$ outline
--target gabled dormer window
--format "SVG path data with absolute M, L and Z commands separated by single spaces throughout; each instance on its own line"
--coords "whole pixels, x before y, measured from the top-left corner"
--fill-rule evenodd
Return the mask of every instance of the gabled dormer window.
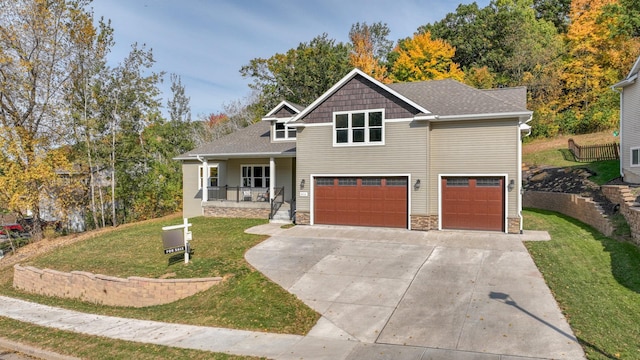
M 283 122 L 275 122 L 273 130 L 273 141 L 284 140 L 290 140 L 296 138 L 296 129 L 287 125 Z
M 334 146 L 363 145 L 384 145 L 384 109 L 378 109 L 376 110 L 342 112 L 338 112 L 334 113 Z

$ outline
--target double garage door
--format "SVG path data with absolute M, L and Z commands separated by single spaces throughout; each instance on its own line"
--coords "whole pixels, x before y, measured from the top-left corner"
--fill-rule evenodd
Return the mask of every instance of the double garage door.
M 314 223 L 321 224 L 392 227 L 407 228 L 408 210 L 408 181 L 406 177 L 316 177 L 314 189 Z
M 314 187 L 314 223 L 321 224 L 408 228 L 408 177 L 316 177 Z M 443 229 L 455 229 L 504 231 L 505 213 L 505 186 L 503 177 L 442 177 L 441 224 Z
M 442 199 L 441 207 L 442 215 L 442 229 L 449 229 L 485 230 L 498 231 L 504 231 L 505 213 L 504 190 L 504 177 L 447 177 L 441 179 Z

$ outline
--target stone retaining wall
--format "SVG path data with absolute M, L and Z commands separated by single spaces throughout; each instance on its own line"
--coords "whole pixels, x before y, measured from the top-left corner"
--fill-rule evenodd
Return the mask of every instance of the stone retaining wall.
M 636 197 L 632 195 L 628 186 L 624 185 L 606 185 L 602 186 L 602 193 L 613 203 L 620 205 L 620 212 L 625 218 L 630 227 L 632 238 L 635 244 L 640 245 L 640 208 L 634 206 Z
M 204 207 L 204 216 L 207 217 L 237 218 L 245 218 L 264 219 L 268 219 L 270 214 L 270 209 L 256 208 L 245 208 L 223 207 Z
M 598 206 L 592 199 L 579 196 L 576 194 L 570 194 L 553 192 L 533 191 L 525 191 L 523 198 L 523 207 L 527 207 L 559 212 L 588 224 L 607 236 L 612 235 L 614 228 L 610 221 L 603 215 Z
M 126 279 L 77 271 L 68 273 L 47 269 L 42 270 L 31 266 L 22 266 L 18 264 L 14 266 L 13 287 L 28 292 L 42 295 L 76 299 L 93 303 L 112 306 L 143 307 L 166 304 L 188 297 L 205 290 L 224 281 L 222 277 L 190 279 L 154 279 L 138 277 L 130 277 Z

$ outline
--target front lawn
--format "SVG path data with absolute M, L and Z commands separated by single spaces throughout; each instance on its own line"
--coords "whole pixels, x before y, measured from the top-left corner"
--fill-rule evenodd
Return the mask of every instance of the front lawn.
M 52 298 L 27 294 L 12 289 L 12 269 L 0 270 L 0 294 L 85 312 L 132 318 L 207 326 L 214 326 L 279 333 L 306 334 L 315 324 L 319 315 L 292 295 L 251 267 L 244 259 L 245 251 L 267 238 L 243 233 L 247 228 L 264 223 L 264 220 L 192 218 L 192 225 L 194 255 L 190 263 L 186 266 L 180 254 L 171 261 L 170 255 L 164 255 L 161 240 L 161 227 L 180 223 L 181 219 L 147 223 L 120 229 L 54 251 L 22 264 L 64 271 L 78 270 L 119 277 L 138 276 L 154 278 L 165 277 L 188 278 L 232 275 L 227 281 L 206 291 L 170 304 L 138 309 L 100 306 L 73 300 Z
M 578 221 L 560 214 L 541 210 L 530 210 L 525 212 L 525 222 L 527 229 L 548 230 L 553 240 L 546 242 L 528 242 L 526 245 L 584 349 L 589 359 L 640 359 L 640 249 L 629 243 L 616 241 L 601 234 L 592 228 Z

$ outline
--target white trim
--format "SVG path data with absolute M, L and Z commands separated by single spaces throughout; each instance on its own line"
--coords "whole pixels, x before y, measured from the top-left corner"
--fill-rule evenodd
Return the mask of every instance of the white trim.
M 313 127 L 328 126 L 332 126 L 333 124 L 332 122 L 312 123 L 298 123 L 292 122 L 287 125 L 294 128 L 302 127 L 300 128 L 307 127 Z
M 288 142 L 296 141 L 297 136 L 297 132 L 296 127 L 291 126 L 287 125 L 289 119 L 277 119 L 275 122 L 274 120 L 270 126 L 271 138 L 272 142 L 283 142 L 290 141 Z M 283 124 L 284 128 L 284 138 L 276 138 L 277 131 L 276 126 L 278 124 Z M 296 131 L 296 136 L 292 137 L 289 137 L 289 131 L 291 130 Z
M 333 143 L 333 147 L 343 147 L 366 146 L 381 146 L 385 145 L 385 108 L 380 109 L 355 110 L 345 111 L 337 111 L 332 113 L 332 121 L 333 129 L 332 133 Z M 381 133 L 381 141 L 377 141 L 373 142 L 369 140 L 370 130 L 371 129 L 368 124 L 369 114 L 372 113 L 381 113 L 382 118 Z M 358 114 L 360 113 L 366 114 L 364 121 L 364 141 L 362 142 L 353 142 L 353 135 L 352 118 L 353 114 Z M 338 143 L 337 138 L 336 117 L 339 115 L 348 115 L 348 127 L 340 130 L 347 131 L 348 141 L 343 143 Z
M 219 186 L 220 183 L 219 164 L 220 163 L 210 163 L 212 164 L 207 164 L 207 168 L 206 179 L 207 187 L 211 187 L 210 182 L 211 177 L 209 176 L 210 174 L 210 169 L 213 168 L 217 168 L 217 181 L 218 185 L 215 186 Z M 202 190 L 202 185 L 205 181 L 203 176 L 204 174 L 204 165 L 199 165 L 198 168 L 198 190 Z
M 261 119 L 264 120 L 272 120 L 272 118 L 268 118 L 272 116 L 278 111 L 285 106 L 289 108 L 297 114 L 301 113 L 300 112 L 297 108 L 287 101 L 283 100 L 270 111 Z M 273 119 L 278 119 L 274 117 Z M 293 116 L 289 118 L 289 119 L 293 117 Z
M 447 121 L 472 120 L 498 119 L 511 118 L 528 118 L 527 123 L 531 118 L 533 112 L 529 111 L 524 111 L 520 112 L 493 113 L 472 114 L 458 115 L 437 116 L 432 121 L 436 122 Z
M 633 147 L 631 148 L 630 149 L 630 160 L 629 158 L 630 167 L 640 167 L 640 147 Z M 633 161 L 633 154 L 634 150 L 637 150 L 638 152 L 639 162 L 638 164 L 634 164 Z
M 256 178 L 253 174 L 253 167 L 263 167 L 263 173 L 262 178 L 266 182 L 258 188 L 269 188 L 266 183 L 267 179 L 271 185 L 270 172 L 270 168 L 268 173 L 265 171 L 267 167 L 271 168 L 269 163 L 261 163 L 263 164 L 257 163 L 259 164 L 240 164 L 240 182 L 239 187 L 256 187 L 253 180 Z M 243 182 L 244 178 L 243 173 L 243 167 L 252 167 L 252 174 L 251 176 L 252 182 L 249 186 L 245 186 Z
M 475 173 L 451 174 L 445 173 L 447 174 L 438 174 L 438 230 L 442 230 L 442 178 L 451 177 L 467 177 L 471 178 L 480 177 L 504 177 L 504 217 L 503 221 L 504 225 L 504 232 L 508 233 L 508 188 L 509 179 L 508 174 L 504 173 L 486 173 L 488 174 Z
M 345 76 L 327 91 L 293 118 L 293 121 L 297 121 L 305 116 L 341 88 L 345 84 L 356 76 L 359 75 L 406 103 L 424 114 L 431 114 L 431 112 L 420 105 L 409 99 L 375 79 L 367 74 L 356 68 L 355 68 Z
M 394 123 L 407 122 L 411 122 L 418 119 L 414 118 L 399 118 L 397 119 L 385 119 L 385 122 L 388 123 Z
M 310 174 L 309 179 L 309 205 L 310 203 L 309 212 L 309 225 L 314 225 L 315 210 L 314 206 L 315 198 L 315 178 L 318 177 L 386 177 L 407 177 L 407 229 L 411 231 L 411 205 L 412 191 L 413 191 L 411 175 L 406 173 L 400 174 L 381 174 L 377 173 L 371 174 L 337 174 L 333 173 L 325 174 Z
M 211 158 L 217 160 L 226 160 L 230 158 L 265 158 L 269 157 L 284 158 L 296 157 L 296 152 L 266 152 L 264 153 L 232 153 L 224 154 L 226 153 L 218 154 L 194 154 L 187 157 L 176 157 L 172 160 L 198 160 L 198 157 L 203 158 Z

